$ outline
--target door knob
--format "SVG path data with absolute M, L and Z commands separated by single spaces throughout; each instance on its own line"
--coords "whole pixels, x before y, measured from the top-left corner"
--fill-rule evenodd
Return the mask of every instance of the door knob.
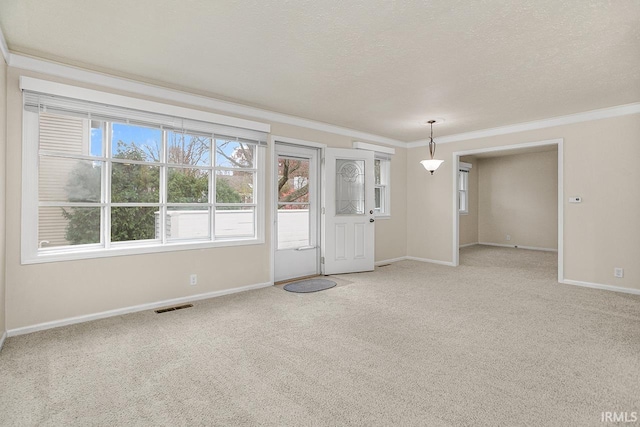
M 370 210 L 370 214 L 373 214 L 374 212 L 374 210 Z
M 373 218 L 370 218 L 369 222 L 372 223 L 375 221 Z

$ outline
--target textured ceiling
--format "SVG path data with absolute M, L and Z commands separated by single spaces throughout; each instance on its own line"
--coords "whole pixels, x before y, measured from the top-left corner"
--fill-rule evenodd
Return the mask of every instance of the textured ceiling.
M 472 131 L 640 101 L 640 0 L 540 0 L 532 1 L 404 0 L 251 0 L 241 1 L 175 0 L 0 0 L 0 25 L 11 51 L 41 57 L 155 83 L 405 141 L 424 140 L 429 129 L 420 124 L 430 118 L 445 118 L 435 133 L 440 136 Z

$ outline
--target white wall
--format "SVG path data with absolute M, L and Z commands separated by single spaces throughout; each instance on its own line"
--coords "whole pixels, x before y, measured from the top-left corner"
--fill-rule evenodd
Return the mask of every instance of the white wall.
M 5 262 L 6 240 L 5 226 L 6 198 L 5 190 L 6 182 L 5 170 L 7 145 L 6 142 L 6 107 L 7 103 L 6 90 L 6 79 L 7 67 L 4 60 L 0 59 L 0 163 L 3 167 L 0 171 L 0 340 L 6 330 L 5 313 L 5 287 L 6 275 Z
M 257 245 L 209 249 L 27 265 L 20 265 L 20 208 L 7 211 L 6 298 L 6 328 L 10 330 L 54 321 L 170 299 L 270 282 L 270 221 L 271 180 L 267 179 L 266 243 Z M 8 146 L 6 163 L 7 185 L 6 201 L 9 206 L 21 206 L 21 177 L 22 99 L 18 84 L 19 76 L 24 75 L 162 102 L 166 101 L 9 67 L 6 82 L 8 109 L 7 114 Z M 397 148 L 391 164 L 392 219 L 376 221 L 376 261 L 406 256 L 406 148 Z M 353 141 L 352 137 L 271 122 L 274 135 L 324 143 L 328 146 L 350 148 Z M 191 273 L 198 273 L 198 286 L 189 286 L 188 278 Z M 271 175 L 270 159 L 267 159 L 267 177 Z
M 517 154 L 479 159 L 477 164 L 479 205 L 478 214 L 478 239 L 480 243 L 498 244 L 545 249 L 557 249 L 558 233 L 557 221 L 558 207 L 557 189 L 558 187 L 557 150 L 542 152 Z M 510 235 L 510 241 L 505 237 Z
M 416 160 L 407 162 L 407 191 L 411 196 L 407 198 L 408 256 L 449 262 L 453 260 L 453 227 L 452 160 L 454 152 L 563 138 L 564 190 L 562 194 L 564 213 L 564 276 L 568 280 L 640 290 L 640 228 L 637 223 L 640 210 L 640 169 L 637 164 L 640 156 L 640 113 L 541 129 L 442 144 L 438 144 L 438 157 L 447 160 L 434 175 L 430 176 Z M 412 160 L 428 157 L 427 147 L 410 148 L 407 157 Z M 625 267 L 625 278 L 613 278 L 613 267 Z M 582 196 L 582 204 L 568 204 L 569 196 Z

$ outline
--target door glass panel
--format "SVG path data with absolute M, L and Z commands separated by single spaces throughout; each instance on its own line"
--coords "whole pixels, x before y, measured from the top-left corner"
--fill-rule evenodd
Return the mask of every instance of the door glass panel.
M 278 249 L 292 249 L 311 245 L 310 234 L 309 176 L 310 160 L 306 159 L 290 158 L 278 156 Z
M 278 201 L 281 203 L 291 202 L 300 203 L 309 203 L 309 159 L 297 159 L 278 157 Z
M 301 204 L 297 205 L 278 205 L 278 249 L 292 249 L 306 246 L 310 246 L 310 229 L 309 204 Z
M 336 215 L 365 215 L 365 189 L 364 180 L 365 164 L 364 160 L 336 159 Z

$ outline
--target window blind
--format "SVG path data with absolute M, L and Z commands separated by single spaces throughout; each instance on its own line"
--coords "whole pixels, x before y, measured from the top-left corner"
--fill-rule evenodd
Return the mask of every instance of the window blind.
M 261 145 L 267 145 L 267 133 L 254 130 L 241 128 L 196 120 L 185 117 L 179 117 L 104 104 L 23 90 L 24 104 L 24 110 L 38 113 L 43 112 L 85 118 L 91 120 L 96 120 L 125 123 L 189 133 L 189 132 L 210 135 L 214 138 L 230 140 L 236 140 L 240 142 Z

